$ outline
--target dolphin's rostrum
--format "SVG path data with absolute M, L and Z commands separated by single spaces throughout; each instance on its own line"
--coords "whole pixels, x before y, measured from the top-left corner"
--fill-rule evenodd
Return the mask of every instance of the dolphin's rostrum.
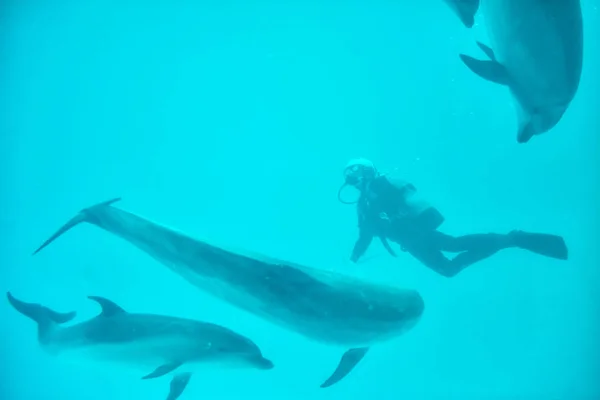
M 459 18 L 465 27 L 470 28 L 474 27 L 475 20 L 475 16 L 479 8 L 479 0 L 444 0 L 446 4 L 450 7 Z
M 350 348 L 341 359 L 336 370 L 320 387 L 329 387 L 345 377 L 363 357 L 371 345 L 397 336 L 411 329 L 419 320 L 424 309 L 424 302 L 417 291 L 397 288 L 359 281 L 341 275 L 241 251 L 234 251 L 198 240 L 133 214 L 112 206 L 116 198 L 81 211 L 39 247 L 34 254 L 79 223 L 86 222 L 97 226 L 127 241 L 157 260 L 198 288 L 237 307 L 317 341 Z
M 38 326 L 38 341 L 44 350 L 55 356 L 72 356 L 99 361 L 107 361 L 130 367 L 146 369 L 146 374 L 141 379 L 157 378 L 169 374 L 173 375 L 167 400 L 175 400 L 182 394 L 190 379 L 193 370 L 201 364 L 210 364 L 267 370 L 273 368 L 273 363 L 262 356 L 261 350 L 250 339 L 219 325 L 181 318 L 152 314 L 138 314 L 130 313 L 108 299 L 96 295 L 88 298 L 98 303 L 102 310 L 100 314 L 91 319 L 66 327 L 59 326 L 75 318 L 75 312 L 59 313 L 37 303 L 27 303 L 16 298 L 9 292 L 7 296 L 9 303 L 20 313 L 36 322 Z

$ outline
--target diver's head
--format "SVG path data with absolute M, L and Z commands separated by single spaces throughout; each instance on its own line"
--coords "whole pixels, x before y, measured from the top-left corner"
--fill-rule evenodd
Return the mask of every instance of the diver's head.
M 362 192 L 367 188 L 371 181 L 378 176 L 377 170 L 372 162 L 363 158 L 357 158 L 349 161 L 346 166 L 343 173 L 344 175 L 344 183 L 337 194 L 341 202 L 351 204 L 356 202 L 349 202 L 341 200 L 341 193 L 344 188 L 348 186 L 352 186 Z
M 353 159 L 348 162 L 344 170 L 344 174 L 345 184 L 350 185 L 362 191 L 378 174 L 374 164 L 369 160 L 362 158 L 356 158 L 358 159 Z

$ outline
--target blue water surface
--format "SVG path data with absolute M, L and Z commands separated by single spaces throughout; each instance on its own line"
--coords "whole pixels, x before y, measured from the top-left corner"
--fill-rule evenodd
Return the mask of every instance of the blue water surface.
M 585 40 L 583 73 L 578 94 L 560 123 L 550 132 L 525 144 L 517 144 L 515 112 L 507 88 L 479 79 L 461 63 L 458 53 L 479 54 L 474 40 L 487 41 L 481 20 L 469 31 L 442 1 L 155 1 L 103 1 L 17 2 L 2 2 L 0 85 L 0 222 L 0 290 L 64 311 L 76 310 L 80 319 L 91 317 L 99 311 L 85 296 L 104 295 L 131 311 L 169 314 L 219 323 L 252 338 L 277 366 L 271 371 L 211 369 L 193 378 L 181 399 L 348 399 L 459 400 L 503 399 L 560 400 L 600 399 L 599 213 L 600 1 L 582 0 Z M 82 208 L 117 196 L 124 198 L 118 206 L 181 231 L 364 279 L 418 290 L 426 301 L 425 314 L 413 331 L 375 347 L 346 379 L 329 389 L 319 389 L 345 349 L 315 343 L 207 296 L 132 246 L 96 228 L 82 225 L 36 256 L 30 254 L 52 232 Z M 340 204 L 336 196 L 345 163 L 353 157 L 368 157 L 383 171 L 396 170 L 447 216 L 443 231 L 456 235 L 517 229 L 561 234 L 569 246 L 570 258 L 566 263 L 518 250 L 505 250 L 449 279 L 434 273 L 403 252 L 395 260 L 375 241 L 361 264 L 347 262 L 357 233 L 355 208 Z M 2 340 L 1 393 L 2 399 L 166 399 L 169 379 L 144 380 L 104 366 L 70 364 L 41 351 L 34 325 L 1 301 Z

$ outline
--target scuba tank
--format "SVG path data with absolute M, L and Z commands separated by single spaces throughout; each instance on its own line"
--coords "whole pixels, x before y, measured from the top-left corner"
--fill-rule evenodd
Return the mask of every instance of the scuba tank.
M 443 215 L 424 198 L 410 182 L 395 177 L 388 173 L 384 174 L 379 174 L 376 179 L 379 180 L 377 193 L 378 197 L 382 197 L 384 202 L 390 201 L 389 206 L 383 208 L 394 208 L 393 212 L 385 215 L 385 219 L 389 219 L 392 224 L 398 222 L 405 227 L 414 227 L 414 229 L 419 231 L 426 230 L 435 230 L 443 223 L 445 219 Z M 357 204 L 361 197 L 361 193 L 357 189 L 356 198 L 352 199 L 344 198 L 343 193 L 349 187 L 353 186 L 346 182 L 338 189 L 338 201 L 344 204 Z M 397 204 L 400 197 L 401 203 Z
M 396 220 L 401 224 L 410 224 L 417 230 L 422 231 L 436 230 L 445 220 L 444 216 L 428 201 L 419 193 L 414 185 L 402 179 L 395 178 L 389 175 L 384 175 L 385 179 L 389 183 L 391 191 L 400 191 L 400 195 L 404 202 L 397 207 L 395 215 L 389 215 L 389 219 Z M 394 197 L 398 197 L 397 193 Z

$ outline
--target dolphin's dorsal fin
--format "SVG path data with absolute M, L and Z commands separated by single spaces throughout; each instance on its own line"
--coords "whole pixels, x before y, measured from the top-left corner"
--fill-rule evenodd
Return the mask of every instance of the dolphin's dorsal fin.
M 112 301 L 102 297 L 98 296 L 88 296 L 89 299 L 97 302 L 101 306 L 102 310 L 100 315 L 108 317 L 123 313 L 126 313 L 126 311 L 118 305 Z

